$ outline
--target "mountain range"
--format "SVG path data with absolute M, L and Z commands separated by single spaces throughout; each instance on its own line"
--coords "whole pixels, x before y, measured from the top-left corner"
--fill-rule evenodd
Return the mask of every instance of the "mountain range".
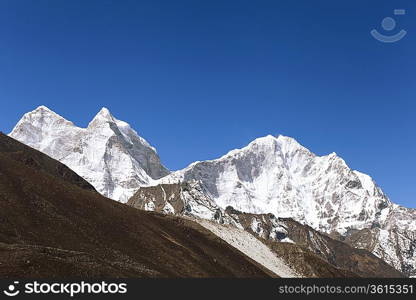
M 161 178 L 170 172 L 162 165 L 156 151 L 146 140 L 142 138 L 125 122 L 115 119 L 106 108 L 101 109 L 91 121 L 86 128 L 80 128 L 44 106 L 40 106 L 36 110 L 24 115 L 14 128 L 10 136 L 62 162 L 88 181 L 103 195 L 125 203 L 138 187 L 149 184 L 155 179 Z
M 162 164 L 155 149 L 126 123 L 115 118 L 104 108 L 96 115 L 86 128 L 80 128 L 47 108 L 42 106 L 23 116 L 9 135 L 15 139 L 48 155 L 66 165 L 87 181 L 102 195 L 140 209 L 193 219 L 220 236 L 223 227 L 210 228 L 216 224 L 248 233 L 261 241 L 276 253 L 288 260 L 293 259 L 282 247 L 299 247 L 337 269 L 347 270 L 360 276 L 381 276 L 383 270 L 394 277 L 402 273 L 408 276 L 416 276 L 416 210 L 405 208 L 391 202 L 370 176 L 349 168 L 345 161 L 334 153 L 324 156 L 317 156 L 292 138 L 280 135 L 258 138 L 242 149 L 236 149 L 215 160 L 195 162 L 182 170 L 170 172 Z M 348 266 L 353 256 L 360 267 Z M 401 273 L 396 273 L 383 265 L 384 261 Z M 375 268 L 372 272 L 368 270 L 371 264 Z M 295 273 L 307 272 L 298 268 Z
M 308 250 L 291 243 L 288 251 L 286 243 L 267 244 L 243 229 L 232 226 L 224 226 L 212 221 L 168 215 L 163 213 L 139 210 L 102 196 L 86 181 L 66 166 L 42 153 L 0 133 L 0 278 L 127 278 L 150 277 L 156 278 L 175 277 L 237 277 L 252 278 L 285 277 L 358 277 L 354 272 L 335 267 Z M 385 264 L 383 269 L 372 268 L 367 276 L 378 276 L 401 277 L 400 273 Z M 367 252 L 369 259 L 361 262 L 376 265 L 386 263 Z
M 0 133 L 0 278 L 45 278 L 49 279 L 78 278 L 124 278 L 149 277 L 153 278 L 180 277 L 239 277 L 262 278 L 279 276 L 236 249 L 196 222 L 182 218 L 138 210 L 102 196 L 86 181 L 64 165 L 40 152 Z

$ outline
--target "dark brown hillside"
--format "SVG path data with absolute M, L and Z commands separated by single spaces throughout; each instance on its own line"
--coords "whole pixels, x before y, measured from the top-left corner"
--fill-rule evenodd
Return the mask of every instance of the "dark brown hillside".
M 194 222 L 175 217 L 141 211 L 105 198 L 94 191 L 90 185 L 70 170 L 58 162 L 37 151 L 25 146 L 0 133 L 0 278 L 19 277 L 84 277 L 267 277 L 274 275 Z
M 43 171 L 50 175 L 56 176 L 82 188 L 95 191 L 93 186 L 66 166 L 60 163 L 41 152 L 23 144 L 7 136 L 0 132 L 0 153 L 7 154 L 9 158 L 22 163 L 39 171 Z

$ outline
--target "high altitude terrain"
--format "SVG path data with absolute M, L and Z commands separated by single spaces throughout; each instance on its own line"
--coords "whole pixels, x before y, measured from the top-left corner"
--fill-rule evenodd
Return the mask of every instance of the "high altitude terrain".
M 10 135 L 22 142 L 42 151 L 64 163 L 88 181 L 101 193 L 124 203 L 137 191 L 130 203 L 136 201 L 135 206 L 145 210 L 155 210 L 170 214 L 183 214 L 238 226 L 225 211 L 229 207 L 243 213 L 257 215 L 272 214 L 278 218 L 289 218 L 358 248 L 366 249 L 408 276 L 416 276 L 416 210 L 405 208 L 391 202 L 370 176 L 349 168 L 345 161 L 334 153 L 324 156 L 317 156 L 293 139 L 285 136 L 268 136 L 257 139 L 244 148 L 233 150 L 219 159 L 193 163 L 185 169 L 169 173 L 160 162 L 155 150 L 132 130 L 128 124 L 114 118 L 108 110 L 102 109 L 86 129 L 79 128 L 45 107 L 40 107 L 22 117 Z M 183 191 L 181 183 L 187 187 L 181 197 L 182 203 L 172 203 L 171 199 L 152 196 L 152 190 L 142 188 L 152 186 L 162 188 L 164 184 L 180 184 L 179 191 Z M 263 231 L 260 224 L 254 223 L 250 227 L 261 236 Z M 278 240 L 275 229 L 266 239 Z M 136 193 L 147 193 L 146 199 Z M 178 212 L 182 205 L 186 209 Z
M 334 153 L 324 156 L 315 155 L 292 138 L 281 136 L 268 136 L 257 139 L 244 148 L 231 151 L 219 159 L 194 163 L 182 170 L 174 172 L 160 179 L 158 183 L 197 182 L 202 193 L 220 208 L 225 209 L 229 206 L 246 213 L 259 214 L 271 213 L 281 218 L 291 218 L 315 229 L 346 241 L 357 248 L 367 249 L 399 270 L 410 276 L 416 276 L 416 210 L 403 207 L 393 203 L 389 199 L 369 176 L 349 168 L 345 161 Z
M 124 202 L 136 191 L 139 186 L 150 184 L 153 179 L 157 179 L 169 173 L 167 169 L 161 164 L 155 149 L 145 140 L 139 136 L 128 124 L 113 117 L 107 109 L 103 108 L 91 121 L 86 128 L 80 128 L 44 106 L 40 106 L 35 110 L 25 115 L 14 128 L 10 136 L 58 160 L 68 166 L 94 186 L 104 196 Z
M 42 153 L 0 133 L 0 278 L 47 278 L 158 277 L 263 277 L 292 276 L 325 277 L 390 276 L 402 276 L 387 265 L 379 267 L 383 262 L 367 252 L 368 260 L 359 261 L 366 273 L 356 269 L 360 274 L 349 271 L 348 266 L 334 266 L 305 247 L 283 243 L 273 243 L 257 238 L 248 231 L 231 226 L 225 226 L 206 220 L 194 221 L 186 218 L 139 210 L 106 198 L 97 193 L 93 187 L 67 167 Z M 367 263 L 376 266 L 368 268 Z
M 80 277 L 84 278 L 176 277 L 273 277 L 278 276 L 246 256 L 195 222 L 181 218 L 138 210 L 106 198 L 97 193 L 92 186 L 64 165 L 0 133 L 0 278 L 66 278 Z

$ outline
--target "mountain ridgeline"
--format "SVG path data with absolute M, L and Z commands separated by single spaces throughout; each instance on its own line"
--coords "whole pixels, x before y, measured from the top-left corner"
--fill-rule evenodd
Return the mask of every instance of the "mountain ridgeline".
M 371 260 L 379 258 L 407 276 L 416 276 L 416 210 L 402 207 L 392 202 L 369 176 L 349 168 L 345 161 L 334 153 L 323 156 L 317 156 L 292 138 L 283 136 L 268 136 L 256 139 L 244 148 L 233 150 L 221 158 L 193 163 L 181 171 L 170 172 L 163 166 L 154 148 L 134 131 L 128 124 L 113 117 L 107 109 L 102 109 L 86 128 L 80 128 L 45 107 L 41 107 L 24 115 L 12 131 L 10 136 L 62 162 L 86 180 L 99 192 L 105 196 L 141 209 L 166 214 L 207 220 L 245 230 L 265 242 L 286 244 L 295 245 L 312 252 L 320 259 L 337 268 L 350 271 L 361 276 L 380 276 L 380 270 L 385 270 L 386 276 L 399 276 L 381 263 Z M 314 236 L 335 252 L 327 255 L 310 243 L 299 238 L 299 228 Z M 367 263 L 360 269 L 350 268 L 345 260 L 351 259 L 351 253 L 361 253 Z M 275 218 L 264 223 L 258 221 L 271 213 Z M 241 222 L 242 214 L 246 214 L 252 223 Z M 373 256 L 359 252 L 357 248 L 370 251 Z M 375 266 L 371 271 L 367 269 L 371 264 Z M 239 212 L 239 218 L 230 211 Z M 338 245 L 334 239 L 342 243 Z M 276 251 L 283 255 L 284 251 Z
M 0 133 L 0 278 L 75 278 L 196 277 L 244 277 L 255 278 L 278 277 L 277 275 L 226 243 L 211 232 L 191 220 L 136 209 L 106 198 L 96 192 L 92 186 L 67 167 L 42 153 Z
M 156 151 L 147 141 L 140 137 L 128 124 L 113 117 L 111 113 L 105 108 L 101 109 L 86 128 L 80 128 L 44 106 L 40 106 L 35 110 L 24 115 L 13 130 L 10 136 L 36 149 L 65 164 L 93 185 L 97 191 L 105 196 L 125 203 L 131 195 L 141 186 L 150 184 L 154 180 L 166 175 L 170 172 L 162 165 Z

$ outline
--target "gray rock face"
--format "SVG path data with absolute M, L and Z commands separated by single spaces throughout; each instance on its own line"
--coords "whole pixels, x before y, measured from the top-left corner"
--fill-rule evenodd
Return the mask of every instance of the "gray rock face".
M 159 183 L 185 182 L 195 180 L 218 207 L 224 210 L 229 206 L 246 213 L 257 214 L 267 214 L 271 213 L 280 218 L 291 218 L 322 232 L 345 239 L 353 232 L 357 233 L 349 240 L 353 246 L 369 250 L 408 276 L 416 276 L 415 236 L 416 230 L 416 210 L 402 207 L 391 202 L 370 176 L 349 168 L 345 161 L 334 153 L 324 156 L 317 156 L 291 138 L 282 136 L 276 137 L 268 136 L 257 139 L 244 148 L 231 151 L 219 159 L 194 163 L 182 170 L 174 172 L 158 180 Z M 363 230 L 370 230 L 371 238 L 364 242 L 358 237 Z
M 126 204 L 136 208 L 169 214 L 213 221 L 226 227 L 233 226 L 246 231 L 265 243 L 287 261 L 293 260 L 291 267 L 297 269 L 301 269 L 302 261 L 308 259 L 304 264 L 310 263 L 316 268 L 313 276 L 325 276 L 325 271 L 319 269 L 323 262 L 309 254 L 312 253 L 335 268 L 349 272 L 346 276 L 355 276 L 354 274 L 365 277 L 400 277 L 404 275 L 366 250 L 356 249 L 345 243 L 333 239 L 307 226 L 290 219 L 277 218 L 272 214 L 258 214 L 242 213 L 230 207 L 224 210 L 216 205 L 205 192 L 198 181 L 173 184 L 164 184 L 148 187 L 141 187 Z M 291 251 L 299 251 L 305 249 L 301 258 L 292 259 L 294 255 Z M 283 251 L 287 243 L 293 244 L 294 248 L 289 251 Z M 316 260 L 311 263 L 310 259 Z
M 346 243 L 337 240 L 315 230 L 309 226 L 300 224 L 292 219 L 284 218 L 277 218 L 272 214 L 252 214 L 239 212 L 229 207 L 226 212 L 231 217 L 247 231 L 266 240 L 292 243 L 309 250 L 328 263 L 338 268 L 352 272 L 362 277 L 403 277 L 403 274 L 369 251 L 358 249 Z
M 291 218 L 322 232 L 336 236 L 356 247 L 367 249 L 409 276 L 416 276 L 416 256 L 415 252 L 416 234 L 416 211 L 393 204 L 369 176 L 349 168 L 343 159 L 334 153 L 324 156 L 317 156 L 292 138 L 281 136 L 277 137 L 269 136 L 257 139 L 244 148 L 231 151 L 219 159 L 194 163 L 184 169 L 171 173 L 162 165 L 155 149 L 135 132 L 128 124 L 113 117 L 104 107 L 84 129 L 42 106 L 24 115 L 12 132 L 10 136 L 64 163 L 94 186 L 102 195 L 125 203 L 139 189 L 134 199 L 142 209 L 187 215 L 213 220 L 221 220 L 226 224 L 236 221 L 224 212 L 229 205 L 241 212 L 255 214 L 272 214 L 280 218 Z M 147 191 L 146 186 L 160 186 Z M 167 186 L 176 183 L 175 187 Z
M 203 187 L 218 206 L 224 209 L 229 205 L 240 211 L 249 213 L 262 214 L 272 213 L 280 217 L 289 217 L 325 232 L 336 232 L 344 234 L 350 229 L 361 229 L 385 223 L 387 216 L 394 206 L 370 177 L 357 171 L 351 170 L 343 160 L 334 153 L 324 156 L 317 156 L 302 146 L 293 139 L 281 136 L 277 137 L 268 136 L 257 139 L 244 148 L 232 151 L 218 159 L 202 162 L 197 162 L 182 170 L 174 172 L 158 181 L 161 183 L 171 183 L 195 180 L 200 182 Z
M 138 191 L 130 198 L 127 204 L 133 207 L 144 210 L 152 211 L 181 216 L 186 216 L 203 219 L 212 220 L 221 224 L 232 224 L 242 228 L 220 208 L 212 200 L 197 181 L 172 184 L 163 184 L 155 186 L 144 187 L 140 187 Z

